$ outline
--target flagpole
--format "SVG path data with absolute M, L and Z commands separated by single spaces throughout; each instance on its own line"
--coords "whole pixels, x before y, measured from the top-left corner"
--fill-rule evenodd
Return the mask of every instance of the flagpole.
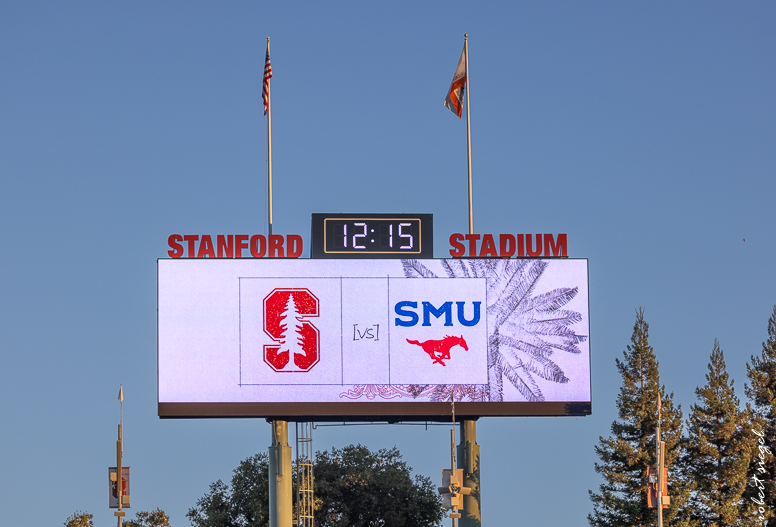
M 270 86 L 268 81 L 266 86 L 267 94 L 267 119 L 268 141 L 268 235 L 272 235 L 273 214 L 272 211 L 272 161 L 271 138 L 271 107 Z M 270 37 L 267 37 L 267 56 L 269 56 L 270 46 Z
M 469 86 L 470 82 L 468 70 L 468 34 L 465 34 L 465 75 L 466 81 L 465 85 L 466 93 L 465 97 L 466 101 L 467 127 L 467 150 L 468 172 L 468 187 L 469 209 L 469 234 L 473 234 L 473 216 L 472 193 L 472 178 L 471 155 L 470 113 Z

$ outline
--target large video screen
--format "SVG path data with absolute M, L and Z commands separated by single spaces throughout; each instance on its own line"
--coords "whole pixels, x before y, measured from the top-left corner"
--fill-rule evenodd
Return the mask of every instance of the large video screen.
M 376 420 L 381 421 L 450 420 L 452 399 L 457 417 L 544 415 L 588 415 L 591 411 L 588 280 L 587 259 L 544 259 L 324 260 L 310 259 L 159 259 L 158 264 L 158 411 L 160 417 L 261 417 L 291 420 Z

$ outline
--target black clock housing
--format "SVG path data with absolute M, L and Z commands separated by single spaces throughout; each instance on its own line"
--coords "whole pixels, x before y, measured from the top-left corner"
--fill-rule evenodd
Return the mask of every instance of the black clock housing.
M 405 214 L 313 213 L 312 217 L 311 258 L 368 258 L 429 259 L 433 258 L 433 214 Z

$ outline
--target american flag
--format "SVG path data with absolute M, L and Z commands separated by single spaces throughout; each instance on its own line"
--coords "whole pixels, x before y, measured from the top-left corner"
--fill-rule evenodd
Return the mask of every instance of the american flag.
M 270 61 L 269 46 L 269 42 L 268 42 L 266 55 L 265 60 L 265 64 L 263 82 L 263 86 L 262 95 L 264 106 L 264 115 L 267 115 L 269 103 L 270 79 L 272 76 L 272 70 Z

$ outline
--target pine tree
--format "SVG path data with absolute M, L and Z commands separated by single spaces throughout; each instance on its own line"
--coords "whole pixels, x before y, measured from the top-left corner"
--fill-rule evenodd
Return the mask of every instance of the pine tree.
M 593 513 L 588 515 L 588 522 L 593 527 L 635 527 L 656 525 L 657 509 L 649 509 L 647 501 L 648 483 L 646 473 L 647 467 L 656 467 L 656 451 L 657 399 L 659 393 L 662 400 L 661 438 L 666 444 L 665 465 L 668 469 L 668 491 L 671 498 L 671 506 L 663 510 L 663 517 L 667 524 L 676 518 L 671 527 L 685 524 L 677 511 L 682 511 L 689 494 L 684 487 L 673 482 L 672 466 L 678 459 L 682 443 L 682 408 L 673 406 L 673 393 L 666 395 L 664 386 L 659 383 L 658 362 L 648 341 L 648 325 L 644 320 L 644 309 L 638 309 L 631 341 L 622 360 L 616 359 L 616 366 L 623 379 L 618 398 L 619 418 L 611 426 L 612 435 L 606 439 L 601 436 L 595 450 L 601 462 L 595 464 L 595 470 L 605 479 L 599 488 L 599 493 L 589 492 L 594 508 Z
M 776 525 L 776 458 L 773 454 L 773 450 L 776 446 L 776 305 L 768 322 L 768 340 L 763 343 L 761 355 L 751 357 L 751 362 L 747 364 L 747 376 L 752 385 L 745 384 L 745 393 L 752 403 L 754 418 L 749 432 L 756 436 L 757 442 L 754 449 L 749 471 L 749 483 L 745 495 L 749 502 L 756 506 L 757 518 L 762 526 L 766 520 L 769 527 Z
M 750 408 L 740 411 L 738 399 L 735 394 L 732 380 L 727 373 L 723 351 L 715 339 L 706 376 L 707 384 L 695 390 L 699 403 L 692 406 L 688 422 L 688 444 L 683 460 L 687 468 L 687 474 L 694 484 L 689 510 L 692 518 L 705 526 L 725 527 L 742 525 L 747 516 L 747 508 L 743 495 L 747 482 L 747 474 L 753 443 L 753 436 L 747 429 L 751 419 Z
M 299 319 L 300 315 L 293 294 L 289 294 L 288 300 L 284 309 L 281 313 L 280 320 L 284 322 L 280 326 L 281 332 L 281 346 L 278 353 L 289 352 L 289 361 L 285 369 L 295 369 L 295 355 L 304 355 L 302 344 L 301 332 L 303 327 L 302 323 Z

